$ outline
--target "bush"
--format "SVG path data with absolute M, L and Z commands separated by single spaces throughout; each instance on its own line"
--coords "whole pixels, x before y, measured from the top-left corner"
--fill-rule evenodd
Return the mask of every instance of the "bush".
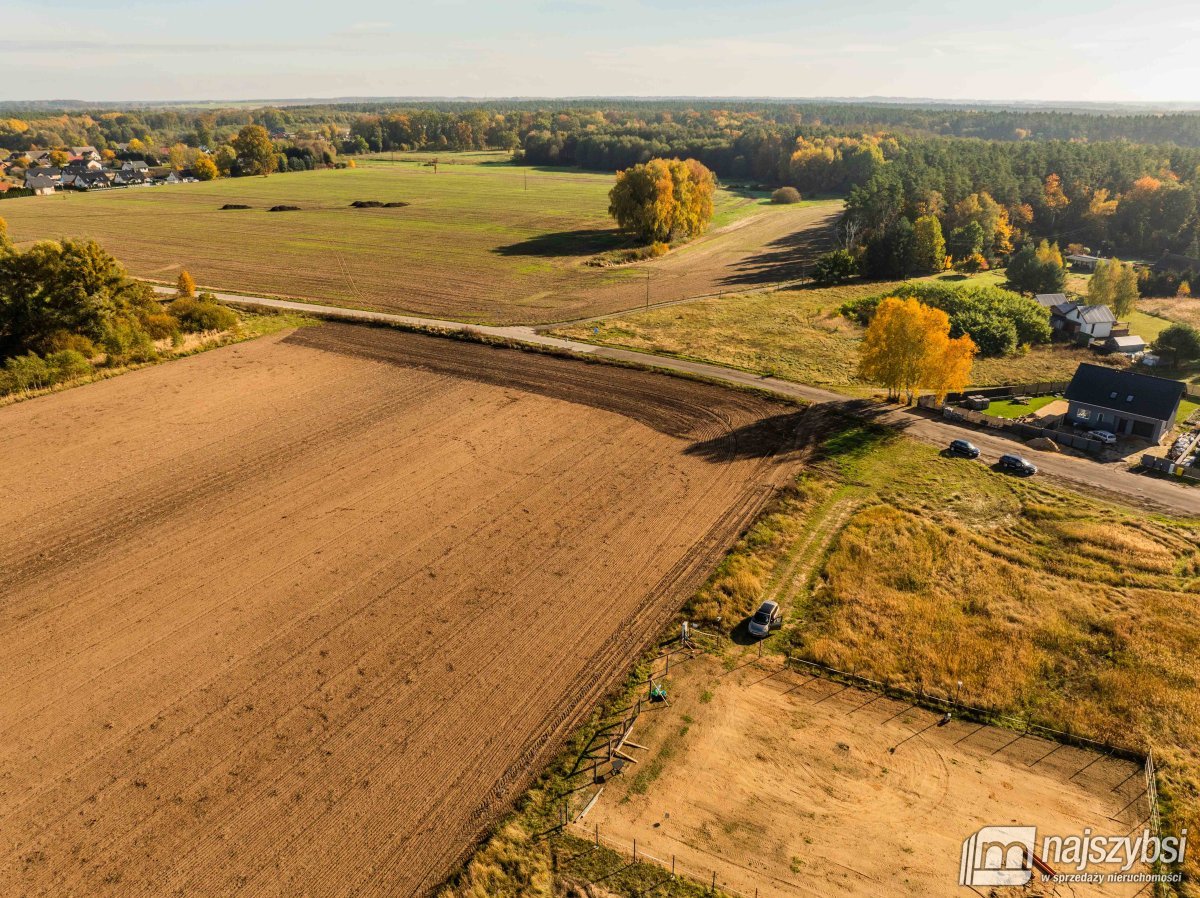
M 232 328 L 238 321 L 237 315 L 231 310 L 221 305 L 209 294 L 205 293 L 196 298 L 180 298 L 169 304 L 168 308 L 171 315 L 178 320 L 180 328 L 186 332 L 220 331 Z
M 813 281 L 819 285 L 825 286 L 845 283 L 858 275 L 858 265 L 855 259 L 848 251 L 839 249 L 822 255 L 813 266 L 812 277 Z
M 26 391 L 38 389 L 48 386 L 52 383 L 52 376 L 50 368 L 43 359 L 34 353 L 9 358 L 5 364 L 5 371 L 11 389 Z
M 51 353 L 46 357 L 46 361 L 51 370 L 51 376 L 53 383 L 59 383 L 87 376 L 93 373 L 93 367 L 83 354 L 75 350 L 67 349 Z
M 109 366 L 150 361 L 157 357 L 157 352 L 151 337 L 134 322 L 126 320 L 114 324 L 105 336 L 102 344 L 107 357 L 107 363 Z
M 142 322 L 144 328 L 152 339 L 157 340 L 170 339 L 174 341 L 180 334 L 180 322 L 172 315 L 164 312 L 156 314 L 147 315 Z
M 96 355 L 98 350 L 94 342 L 85 336 L 62 330 L 51 333 L 46 342 L 46 350 L 51 353 L 66 350 L 71 350 L 77 352 L 86 359 L 90 359 Z
M 651 243 L 649 254 L 651 258 L 661 257 L 669 252 L 670 248 L 669 244 L 659 241 Z
M 771 195 L 771 199 L 774 204 L 793 204 L 801 201 L 801 195 L 796 188 L 790 186 L 787 186 L 776 189 Z

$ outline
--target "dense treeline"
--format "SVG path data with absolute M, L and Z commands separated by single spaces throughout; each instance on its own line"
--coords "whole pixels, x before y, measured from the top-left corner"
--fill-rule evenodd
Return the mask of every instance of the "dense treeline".
M 781 131 L 790 141 L 788 130 L 802 126 L 807 137 L 880 131 L 1007 141 L 1120 141 L 1200 147 L 1200 114 L 1193 112 L 1126 111 L 1123 107 L 1038 109 L 950 104 L 725 100 L 610 100 L 578 100 L 414 101 L 370 101 L 231 108 L 133 107 L 114 105 L 19 103 L 0 104 L 0 117 L 39 122 L 39 130 L 58 133 L 64 145 L 168 135 L 167 145 L 191 131 L 200 139 L 222 131 L 230 134 L 251 122 L 273 130 L 310 130 L 325 125 L 350 126 L 363 116 L 379 118 L 398 113 L 424 118 L 430 147 L 444 136 L 447 149 L 478 148 L 480 134 L 492 131 L 494 149 L 522 144 L 528 132 L 541 130 L 579 135 L 589 123 L 616 128 L 634 138 L 675 140 L 678 135 L 644 133 L 661 125 L 682 125 L 702 131 L 691 137 L 720 138 L 732 123 L 740 132 L 759 127 Z M 462 120 L 471 126 L 472 135 L 461 134 L 455 127 Z M 503 136 L 492 128 L 497 118 L 504 119 Z

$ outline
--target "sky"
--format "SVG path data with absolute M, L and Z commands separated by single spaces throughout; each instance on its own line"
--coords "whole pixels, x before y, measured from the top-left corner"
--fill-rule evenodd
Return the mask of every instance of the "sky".
M 0 34 L 0 100 L 159 101 L 358 97 L 547 97 L 580 96 L 837 97 L 878 96 L 946 99 L 1125 102 L 1200 102 L 1200 4 L 1194 0 L 1117 0 L 1084 5 L 1021 0 L 988 3 L 878 0 L 502 0 L 357 0 L 348 4 L 263 0 L 0 0 L 6 26 Z

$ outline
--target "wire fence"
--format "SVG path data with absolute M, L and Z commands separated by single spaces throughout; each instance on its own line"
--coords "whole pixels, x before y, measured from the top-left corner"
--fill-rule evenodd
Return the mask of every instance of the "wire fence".
M 641 862 L 657 864 L 670 874 L 661 882 L 642 891 L 638 895 L 652 895 L 680 876 L 738 898 L 751 897 L 722 881 L 718 867 L 739 866 L 725 858 L 716 859 L 709 869 L 683 862 L 673 854 L 669 859 L 649 853 L 633 839 L 628 842 L 607 837 L 596 823 L 589 826 L 585 819 L 604 791 L 603 780 L 629 739 L 638 717 L 650 707 L 647 697 L 640 697 L 605 726 L 598 729 L 581 760 L 594 750 L 591 766 L 578 764 L 572 776 L 589 773 L 589 780 L 564 795 L 561 822 L 547 834 L 548 838 L 564 832 L 592 841 L 593 850 L 603 846 L 629 860 L 630 865 Z M 1155 837 L 1161 835 L 1161 813 L 1157 787 L 1157 767 L 1153 752 L 1048 727 L 1014 714 L 961 701 L 957 694 L 921 686 L 914 690 L 805 659 L 787 658 L 784 665 L 822 678 L 882 694 L 934 712 L 948 712 L 979 723 L 1002 726 L 1034 736 L 1139 764 L 1145 783 L 1144 794 L 1148 811 L 1145 819 Z M 692 632 L 686 648 L 698 652 L 710 652 L 720 647 L 729 638 L 723 634 Z M 674 651 L 658 656 L 665 661 L 661 673 L 651 672 L 647 682 L 651 685 L 666 678 Z M 602 874 L 604 879 L 615 875 L 625 868 L 617 867 Z
M 569 824 L 569 832 L 577 838 L 586 840 L 592 844 L 588 851 L 565 859 L 563 866 L 568 868 L 601 847 L 606 848 L 628 861 L 604 872 L 600 878 L 590 877 L 588 881 L 598 884 L 639 863 L 653 864 L 663 869 L 664 879 L 637 893 L 641 896 L 656 894 L 681 877 L 706 887 L 710 894 L 720 893 L 738 898 L 758 898 L 759 892 L 757 888 L 749 893 L 734 888 L 723 879 L 716 865 L 708 867 L 682 860 L 677 855 L 659 856 L 647 851 L 644 845 L 639 845 L 636 838 L 616 839 L 603 834 L 598 823 L 589 827 L 581 824 Z M 723 859 L 719 863 L 724 865 L 729 863 Z

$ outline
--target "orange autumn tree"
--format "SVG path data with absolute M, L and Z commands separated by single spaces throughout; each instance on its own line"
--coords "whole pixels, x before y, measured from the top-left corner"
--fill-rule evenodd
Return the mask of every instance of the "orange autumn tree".
M 951 340 L 949 316 L 943 311 L 923 304 L 914 298 L 903 299 L 888 297 L 880 303 L 867 329 L 860 352 L 859 377 L 887 388 L 889 398 L 897 399 L 903 394 L 910 403 L 918 389 L 930 389 L 940 401 L 949 392 L 962 389 L 968 383 L 973 359 L 977 350 L 968 334 Z

